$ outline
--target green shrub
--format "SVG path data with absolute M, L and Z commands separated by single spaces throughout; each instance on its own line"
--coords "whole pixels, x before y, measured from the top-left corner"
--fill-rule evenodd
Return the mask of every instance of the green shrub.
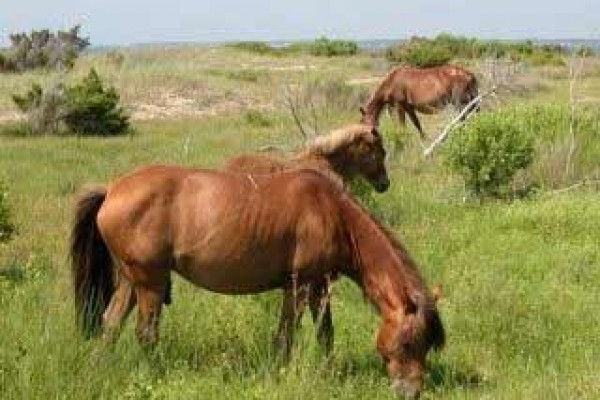
M 121 134 L 129 129 L 129 118 L 119 104 L 119 95 L 114 87 L 105 88 L 100 78 L 93 68 L 81 83 L 65 88 L 65 112 L 62 119 L 69 130 L 75 133 L 97 135 L 112 135 Z
M 269 44 L 265 42 L 257 41 L 242 41 L 240 42 L 233 43 L 226 45 L 229 47 L 235 49 L 257 54 L 264 55 L 280 55 L 285 53 L 285 48 L 280 48 L 274 47 Z
M 500 114 L 489 113 L 478 115 L 455 132 L 445 150 L 446 160 L 451 168 L 462 175 L 468 189 L 480 199 L 487 196 L 498 197 L 508 194 L 508 187 L 517 171 L 526 167 L 532 162 L 534 149 L 531 135 L 524 131 L 514 119 L 510 119 Z
M 7 195 L 7 190 L 4 184 L 0 181 L 0 242 L 4 242 L 10 239 L 15 232 L 15 228 L 11 220 L 10 210 L 6 201 Z
M 452 58 L 452 54 L 450 50 L 446 45 L 428 41 L 427 39 L 413 37 L 401 46 L 390 48 L 386 54 L 387 59 L 392 62 L 400 62 L 419 67 L 430 67 L 447 64 Z
M 332 57 L 333 56 L 344 56 L 355 55 L 358 51 L 358 46 L 356 42 L 344 40 L 331 40 L 323 36 L 318 38 L 313 42 L 307 45 L 308 51 L 311 55 Z
M 247 41 L 228 44 L 228 47 L 262 55 L 284 55 L 302 53 L 306 53 L 317 56 L 325 56 L 329 57 L 336 56 L 348 56 L 358 53 L 358 46 L 356 42 L 344 40 L 331 40 L 323 36 L 316 39 L 312 42 L 303 42 L 293 43 L 289 45 L 280 47 L 275 47 L 265 42 L 255 41 Z
M 445 64 L 453 58 L 474 59 L 485 57 L 500 58 L 508 58 L 514 61 L 523 61 L 535 65 L 563 65 L 563 56 L 567 53 L 567 49 L 559 45 L 535 44 L 531 41 L 514 42 L 502 41 L 485 41 L 443 33 L 433 38 L 413 37 L 407 41 L 391 47 L 386 50 L 386 58 L 392 62 L 401 62 L 420 67 L 425 67 Z
M 71 133 L 96 135 L 113 135 L 124 133 L 129 127 L 128 117 L 119 103 L 119 96 L 114 87 L 105 88 L 100 78 L 93 68 L 82 81 L 72 86 L 66 86 L 62 83 L 55 83 L 44 89 L 36 83 L 23 95 L 13 94 L 13 100 L 19 109 L 27 115 L 27 122 L 29 133 L 35 135 L 60 133 L 63 126 Z

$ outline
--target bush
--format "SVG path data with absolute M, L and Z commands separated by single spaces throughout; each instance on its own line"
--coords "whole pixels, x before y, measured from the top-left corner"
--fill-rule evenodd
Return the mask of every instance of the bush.
M 38 135 L 47 133 L 54 134 L 58 133 L 63 111 L 64 102 L 64 86 L 60 83 L 53 84 L 45 90 L 38 84 L 34 83 L 30 89 L 23 95 L 18 95 L 14 94 L 12 97 L 14 102 L 20 110 L 27 115 L 27 124 L 29 133 L 33 135 Z
M 445 32 L 433 38 L 414 37 L 398 45 L 392 46 L 386 50 L 386 58 L 392 62 L 401 62 L 420 67 L 426 67 L 445 64 L 453 58 L 474 59 L 486 57 L 499 58 L 508 58 L 514 61 L 521 61 L 528 62 L 534 65 L 563 65 L 562 57 L 567 53 L 567 49 L 559 45 L 535 44 L 531 41 L 516 42 L 496 41 L 482 41 L 477 39 L 450 35 Z
M 339 40 L 331 40 L 323 36 L 316 39 L 312 42 L 301 42 L 279 47 L 272 46 L 266 42 L 254 41 L 249 41 L 233 43 L 229 44 L 228 47 L 262 55 L 285 55 L 302 53 L 306 53 L 317 56 L 325 56 L 329 57 L 336 56 L 348 56 L 358 53 L 358 45 L 355 41 Z
M 14 233 L 15 228 L 11 221 L 10 211 L 6 202 L 7 194 L 6 188 L 2 182 L 0 182 L 0 242 L 4 242 L 10 239 Z
M 27 115 L 28 129 L 30 134 L 36 135 L 45 134 L 58 134 L 63 126 L 71 133 L 98 135 L 113 135 L 125 132 L 129 126 L 128 117 L 119 105 L 119 95 L 113 87 L 105 88 L 100 78 L 93 68 L 87 76 L 79 83 L 69 87 L 61 83 L 56 83 L 44 89 L 38 84 L 34 83 L 30 89 L 23 95 L 13 95 L 13 100 L 19 109 Z
M 388 49 L 386 56 L 389 61 L 394 62 L 400 62 L 419 67 L 430 67 L 447 64 L 452 58 L 452 54 L 448 48 L 440 44 L 431 43 L 426 39 L 413 37 L 403 45 Z
M 243 41 L 229 44 L 227 46 L 235 49 L 249 52 L 264 55 L 268 55 L 279 54 L 282 52 L 281 49 L 272 46 L 265 42 L 255 41 Z
M 535 139 L 538 156 L 529 171 L 530 176 L 544 188 L 556 188 L 573 184 L 575 182 L 587 179 L 600 179 L 600 170 L 598 161 L 600 157 L 600 108 L 596 105 L 578 105 L 573 114 L 570 109 L 568 104 L 546 104 L 514 108 L 503 112 L 510 118 L 516 119 L 524 131 L 528 132 Z
M 83 38 L 79 35 L 80 26 L 78 25 L 69 30 L 52 33 L 47 29 L 37 31 L 33 30 L 30 34 L 22 33 L 10 34 L 11 47 L 7 52 L 0 57 L 0 72 L 23 72 L 27 70 L 39 68 L 49 68 L 54 69 L 65 68 L 69 69 L 73 67 L 74 63 L 78 56 L 89 44 L 88 38 Z
M 355 55 L 358 51 L 358 46 L 356 42 L 343 40 L 331 40 L 323 36 L 308 45 L 308 52 L 313 55 L 318 56 L 325 56 L 329 57 L 336 56 L 344 56 Z
M 94 69 L 91 69 L 87 77 L 80 83 L 65 89 L 65 113 L 63 117 L 63 121 L 71 132 L 82 134 L 103 135 L 112 135 L 124 133 L 129 127 L 128 117 L 119 105 L 119 95 L 114 87 L 105 88 L 100 78 Z
M 514 119 L 505 118 L 505 115 L 489 113 L 479 115 L 455 132 L 445 150 L 446 160 L 451 168 L 462 175 L 468 189 L 475 195 L 480 198 L 488 196 L 495 197 L 501 197 L 509 193 L 507 189 L 517 171 L 526 167 L 532 162 L 534 149 L 531 135 L 524 131 Z

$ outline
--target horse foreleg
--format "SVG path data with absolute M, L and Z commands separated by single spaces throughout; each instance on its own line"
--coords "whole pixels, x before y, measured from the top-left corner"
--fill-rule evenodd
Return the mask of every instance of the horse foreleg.
M 406 126 L 406 122 L 405 111 L 404 107 L 400 104 L 396 104 L 396 106 L 395 106 L 398 118 L 399 125 L 401 129 L 404 129 Z
M 326 353 L 329 354 L 333 348 L 334 330 L 333 326 L 330 299 L 330 284 L 329 279 L 319 284 L 313 284 L 310 286 L 309 299 L 309 303 L 312 317 L 317 329 L 317 338 L 320 345 L 324 348 Z
M 135 305 L 135 297 L 131 283 L 125 278 L 120 275 L 118 285 L 103 316 L 103 339 L 108 342 L 114 342 L 117 338 L 123 323 Z
M 283 299 L 278 329 L 274 340 L 274 344 L 278 353 L 286 359 L 289 359 L 294 337 L 294 332 L 299 324 L 307 301 L 309 289 L 307 285 L 296 286 L 293 282 L 291 287 L 285 288 L 283 294 Z

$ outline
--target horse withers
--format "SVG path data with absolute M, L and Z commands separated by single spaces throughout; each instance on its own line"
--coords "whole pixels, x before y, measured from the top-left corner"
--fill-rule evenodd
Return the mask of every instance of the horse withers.
M 84 332 L 94 334 L 103 329 L 107 338 L 114 338 L 136 301 L 138 305 L 136 333 L 140 344 L 154 344 L 158 339 L 158 325 L 171 270 L 202 288 L 224 294 L 247 294 L 304 284 L 318 285 L 331 274 L 344 274 L 359 285 L 381 314 L 382 321 L 377 338 L 377 348 L 386 366 L 394 387 L 407 396 L 416 397 L 422 389 L 426 355 L 430 349 L 437 349 L 444 345 L 444 331 L 433 296 L 426 286 L 413 261 L 400 243 L 344 191 L 337 188 L 319 173 L 304 170 L 283 173 L 268 177 L 256 175 L 252 178 L 238 174 L 173 166 L 156 165 L 143 168 L 116 180 L 104 188 L 100 187 L 87 192 L 78 201 L 71 236 L 71 253 L 76 307 L 79 322 Z M 286 304 L 286 317 L 290 327 L 296 319 L 294 304 Z
M 431 114 L 439 111 L 450 104 L 459 110 L 468 105 L 478 94 L 478 83 L 474 74 L 466 69 L 457 66 L 445 65 L 436 67 L 422 68 L 400 66 L 393 69 L 388 73 L 372 94 L 366 105 L 360 108 L 362 115 L 362 122 L 376 126 L 378 125 L 381 112 L 386 107 L 395 108 L 401 125 L 406 126 L 405 114 L 407 114 L 419 133 L 422 141 L 426 138 L 416 113 Z M 478 110 L 478 105 L 474 105 L 471 111 Z

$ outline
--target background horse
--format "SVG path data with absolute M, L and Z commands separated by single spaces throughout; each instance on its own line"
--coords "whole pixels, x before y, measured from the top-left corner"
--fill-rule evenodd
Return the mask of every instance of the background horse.
M 382 322 L 377 339 L 377 348 L 385 363 L 394 387 L 406 395 L 417 397 L 422 388 L 426 354 L 432 348 L 440 348 L 444 342 L 444 331 L 433 297 L 403 246 L 399 243 L 344 191 L 339 190 L 320 174 L 310 171 L 298 171 L 250 179 L 244 175 L 171 166 L 150 166 L 120 178 L 105 188 L 92 189 L 79 200 L 71 236 L 71 253 L 76 307 L 79 322 L 85 333 L 95 333 L 103 325 L 107 337 L 118 330 L 131 310 L 135 300 L 138 304 L 137 337 L 141 344 L 154 344 L 158 338 L 158 324 L 171 269 L 197 285 L 215 292 L 227 294 L 254 293 L 306 283 L 317 284 L 331 274 L 344 273 L 360 286 L 382 315 Z M 290 345 L 297 316 L 293 300 L 285 303 L 288 341 Z
M 363 124 L 354 124 L 331 132 L 325 136 L 318 137 L 309 144 L 308 148 L 289 159 L 280 159 L 262 155 L 242 155 L 231 159 L 226 162 L 223 169 L 230 172 L 256 174 L 266 174 L 298 169 L 311 169 L 319 172 L 341 187 L 345 187 L 355 176 L 362 176 L 379 192 L 385 192 L 390 185 L 385 164 L 385 152 L 382 139 L 376 128 Z M 329 299 L 330 288 L 328 280 L 316 285 L 300 285 L 296 293 L 286 293 L 284 297 L 294 297 L 299 321 L 307 302 L 309 305 L 313 320 L 317 325 L 317 334 L 320 344 L 330 353 L 333 342 L 333 327 Z M 276 339 L 277 343 L 285 339 L 285 309 L 282 308 L 282 316 Z
M 405 127 L 405 112 L 419 132 L 421 140 L 426 139 L 416 112 L 431 114 L 438 111 L 451 104 L 460 109 L 465 106 L 478 95 L 478 83 L 474 74 L 461 67 L 447 65 L 428 68 L 398 67 L 392 69 L 373 93 L 366 105 L 360 109 L 362 114 L 362 122 L 377 126 L 382 109 L 387 105 L 391 108 L 396 108 L 400 124 Z

